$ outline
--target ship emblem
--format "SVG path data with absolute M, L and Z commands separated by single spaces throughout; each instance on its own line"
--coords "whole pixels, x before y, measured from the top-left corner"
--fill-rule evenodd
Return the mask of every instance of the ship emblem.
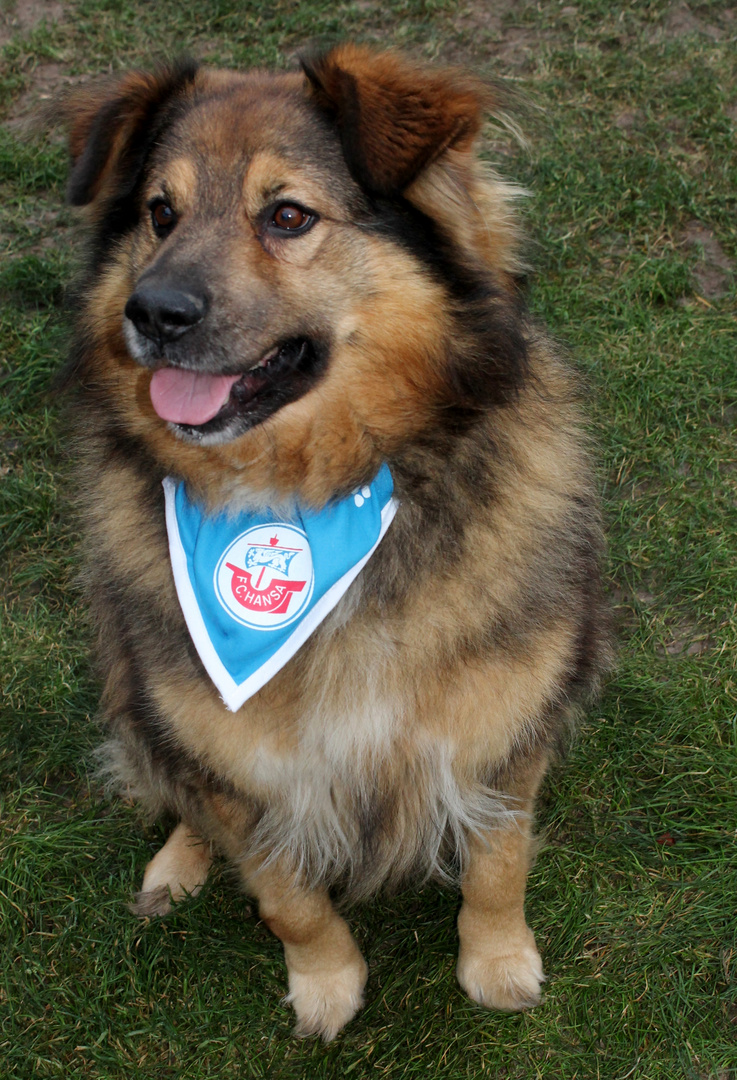
M 218 598 L 229 613 L 240 622 L 255 629 L 274 629 L 292 621 L 305 609 L 311 596 L 314 577 L 310 547 L 305 534 L 297 527 L 281 524 L 255 527 L 238 537 L 222 555 L 215 573 L 215 587 Z

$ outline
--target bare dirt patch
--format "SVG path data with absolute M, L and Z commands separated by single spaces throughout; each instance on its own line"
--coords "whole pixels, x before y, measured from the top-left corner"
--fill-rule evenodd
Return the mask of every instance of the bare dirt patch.
M 28 128 L 44 125 L 46 108 L 54 102 L 63 88 L 86 81 L 87 76 L 71 76 L 64 74 L 64 65 L 54 62 L 44 62 L 37 65 L 27 72 L 28 86 L 13 103 L 8 110 L 6 124 L 8 128 L 20 133 Z
M 443 58 L 454 63 L 465 63 L 470 57 L 474 63 L 491 62 L 503 72 L 507 69 L 517 72 L 529 66 L 541 45 L 553 37 L 551 31 L 534 29 L 514 24 L 514 17 L 529 6 L 529 0 L 496 0 L 492 3 L 487 0 L 475 0 L 453 19 L 453 28 L 458 34 L 457 40 L 447 42 L 443 48 Z
M 514 0 L 500 0 L 493 4 L 487 3 L 483 2 L 470 4 L 463 13 L 455 21 L 455 25 L 463 31 L 469 33 L 471 37 L 478 35 L 485 37 L 495 35 L 500 38 L 505 17 L 516 7 Z
M 656 651 L 660 656 L 677 657 L 682 655 L 691 656 L 700 656 L 714 648 L 716 643 L 712 637 L 697 628 L 693 623 L 685 621 L 669 627 L 669 638 L 664 644 L 656 646 Z
M 65 5 L 59 0 L 17 0 L 15 8 L 7 12 L 0 10 L 0 46 L 4 45 L 15 36 L 26 34 L 44 19 L 48 22 L 59 22 L 65 17 Z
M 44 61 L 34 63 L 34 57 L 31 51 L 20 66 L 26 83 L 26 88 L 12 104 L 7 113 L 6 125 L 17 133 L 21 133 L 36 126 L 34 120 L 39 119 L 39 126 L 43 126 L 43 106 L 52 101 L 63 87 L 84 80 L 66 75 L 63 63 Z M 67 19 L 66 5 L 58 0 L 17 0 L 15 7 L 9 11 L 0 11 L 0 48 L 14 37 L 25 37 L 43 21 L 47 23 L 62 23 Z
M 693 274 L 696 286 L 701 296 L 706 299 L 718 299 L 726 294 L 730 289 L 735 267 L 732 260 L 725 253 L 712 230 L 697 221 L 690 221 L 684 230 L 681 241 L 684 247 L 698 253 L 698 261 L 694 267 Z
M 626 110 L 618 114 L 614 119 L 614 126 L 627 134 L 641 125 L 644 119 L 644 115 L 642 110 Z
M 701 18 L 684 1 L 672 5 L 665 14 L 661 24 L 651 29 L 646 35 L 646 40 L 652 43 L 674 40 L 690 35 L 697 34 L 706 36 L 715 41 L 723 40 L 727 32 L 727 28 L 712 22 L 708 22 Z M 729 15 L 725 21 L 729 22 Z

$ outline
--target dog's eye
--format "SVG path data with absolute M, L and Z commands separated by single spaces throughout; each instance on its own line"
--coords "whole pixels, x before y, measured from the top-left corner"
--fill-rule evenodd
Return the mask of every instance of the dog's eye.
M 151 213 L 151 219 L 154 230 L 158 236 L 164 236 L 168 234 L 177 222 L 177 215 L 170 205 L 161 199 L 155 199 L 148 205 Z
M 270 224 L 279 231 L 294 233 L 306 231 L 316 220 L 316 216 L 297 205 L 284 203 L 277 207 L 270 220 Z

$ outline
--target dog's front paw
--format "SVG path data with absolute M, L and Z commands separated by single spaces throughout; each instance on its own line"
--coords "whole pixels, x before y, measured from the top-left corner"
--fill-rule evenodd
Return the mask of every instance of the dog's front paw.
M 293 1007 L 297 1015 L 295 1034 L 301 1037 L 319 1034 L 325 1042 L 331 1041 L 346 1024 L 351 1020 L 363 1005 L 363 992 L 367 977 L 368 968 L 360 953 L 355 962 L 336 971 L 324 971 L 305 973 L 289 972 L 289 993 L 286 999 Z
M 141 890 L 135 894 L 133 903 L 128 906 L 132 912 L 141 917 L 164 916 L 172 910 L 172 905 L 190 896 L 196 896 L 205 882 L 212 859 L 211 846 L 180 823 L 174 830 L 165 844 L 147 865 Z
M 163 917 L 172 911 L 172 894 L 168 886 L 164 884 L 149 890 L 136 892 L 128 906 L 131 913 L 141 918 Z
M 518 1011 L 534 1007 L 540 1002 L 541 985 L 545 978 L 539 954 L 530 933 L 530 942 L 509 947 L 508 941 L 487 942 L 484 947 L 473 951 L 461 949 L 457 969 L 457 977 L 462 988 L 472 1000 L 487 1008 L 505 1011 Z

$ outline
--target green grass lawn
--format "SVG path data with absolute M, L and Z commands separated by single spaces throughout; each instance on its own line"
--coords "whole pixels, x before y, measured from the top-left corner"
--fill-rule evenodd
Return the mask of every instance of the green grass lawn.
M 0 734 L 0 1077 L 183 1078 L 418 1078 L 720 1080 L 737 1077 L 737 763 L 737 615 L 737 310 L 737 12 L 730 1 L 705 3 L 492 0 L 275 0 L 66 0 L 0 2 L 0 675 L 3 695 Z M 528 912 L 550 977 L 543 1006 L 524 1016 L 489 1015 L 465 1000 L 454 981 L 456 895 L 434 888 L 356 909 L 351 919 L 370 966 L 367 1007 L 333 1045 L 293 1040 L 281 949 L 224 871 L 215 874 L 200 896 L 163 922 L 137 923 L 125 907 L 163 833 L 141 826 L 132 807 L 104 801 L 89 762 L 99 735 L 87 624 L 75 583 L 74 525 L 65 501 L 63 423 L 50 382 L 65 353 L 63 291 L 75 268 L 73 217 L 63 203 L 66 153 L 58 135 L 26 130 L 30 115 L 69 81 L 184 51 L 227 64 L 286 64 L 305 43 L 350 37 L 408 47 L 421 55 L 468 64 L 499 81 L 530 140 L 524 150 L 503 130 L 488 130 L 487 153 L 505 174 L 531 190 L 524 206 L 534 266 L 530 300 L 588 373 L 610 540 L 607 573 L 620 631 L 620 667 L 544 789 L 539 815 L 544 841 L 530 881 Z

